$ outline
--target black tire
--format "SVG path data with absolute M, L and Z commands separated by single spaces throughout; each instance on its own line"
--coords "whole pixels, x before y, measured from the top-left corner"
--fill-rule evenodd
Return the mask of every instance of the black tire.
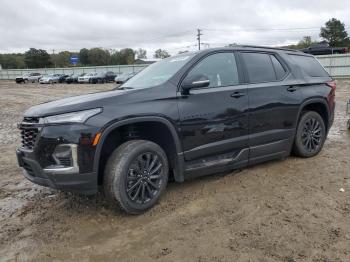
M 293 150 L 296 155 L 302 157 L 309 158 L 307 157 L 312 157 L 316 155 L 321 151 L 326 138 L 326 130 L 323 118 L 316 112 L 312 111 L 306 111 L 302 113 L 299 121 L 296 133 L 295 138 Z
M 144 140 L 133 140 L 124 143 L 115 150 L 108 159 L 104 174 L 103 187 L 106 199 L 111 203 L 120 207 L 128 213 L 133 214 L 140 214 L 148 210 L 156 204 L 166 187 L 168 180 L 168 176 L 169 170 L 167 156 L 161 147 L 152 142 Z

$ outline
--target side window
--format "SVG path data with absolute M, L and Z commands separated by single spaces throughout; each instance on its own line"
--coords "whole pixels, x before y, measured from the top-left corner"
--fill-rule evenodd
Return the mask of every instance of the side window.
M 286 70 L 284 68 L 274 55 L 270 55 L 273 65 L 273 66 L 275 70 L 277 80 L 278 80 L 282 79 L 285 75 L 286 74 Z
M 276 81 L 276 76 L 269 54 L 261 53 L 242 52 L 242 56 L 246 66 L 248 73 L 250 82 L 253 83 Z
M 304 73 L 311 77 L 329 77 L 328 73 L 325 70 L 317 60 L 313 56 L 295 55 L 289 54 L 290 58 L 292 59 L 294 63 L 298 65 Z
M 189 73 L 187 77 L 198 75 L 203 75 L 207 77 L 210 81 L 209 87 L 211 88 L 225 86 L 230 86 L 239 84 L 239 80 L 237 67 L 235 57 L 233 53 L 227 53 L 219 53 L 211 55 L 205 58 L 196 65 Z

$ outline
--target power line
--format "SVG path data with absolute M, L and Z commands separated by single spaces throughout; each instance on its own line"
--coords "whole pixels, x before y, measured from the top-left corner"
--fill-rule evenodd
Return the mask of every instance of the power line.
M 267 31 L 305 31 L 320 30 L 320 27 L 298 27 L 294 28 L 240 28 L 222 29 L 217 29 L 207 28 L 203 28 L 203 30 L 210 31 L 224 32 L 235 31 L 248 31 L 252 32 Z M 350 28 L 350 26 L 345 26 L 345 28 Z

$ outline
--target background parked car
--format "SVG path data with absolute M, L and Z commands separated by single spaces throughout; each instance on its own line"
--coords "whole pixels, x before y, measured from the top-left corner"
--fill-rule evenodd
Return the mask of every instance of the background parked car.
M 59 83 L 59 79 L 61 75 L 59 74 L 49 74 L 44 76 L 39 80 L 40 84 L 48 84 Z
M 30 74 L 24 74 L 24 75 L 16 77 L 15 80 L 16 83 L 24 83 L 29 80 L 28 79 L 28 78 Z
M 27 81 L 32 83 L 36 82 L 40 82 L 38 81 L 42 78 L 42 74 L 38 73 L 32 73 L 28 76 L 28 80 Z
M 65 81 L 67 84 L 74 83 L 78 83 L 78 78 L 81 77 L 82 77 L 86 74 L 84 73 L 82 74 L 73 74 L 69 76 L 65 79 Z
M 349 51 L 347 47 L 330 47 L 328 43 L 325 41 L 320 42 L 320 43 L 312 45 L 311 46 L 307 48 L 301 49 L 302 52 L 314 55 L 321 55 L 340 54 L 346 53 Z
M 137 74 L 134 72 L 130 72 L 128 73 L 124 73 L 116 77 L 115 78 L 115 82 L 118 84 L 122 84 L 124 83 L 135 75 Z
M 38 82 L 39 80 L 42 76 L 40 73 L 28 73 L 21 76 L 17 77 L 16 77 L 15 81 L 17 82 L 15 83 L 19 83 L 34 82 Z
M 117 74 L 111 71 L 107 71 L 105 75 L 107 83 L 108 82 L 114 82 L 115 77 L 117 77 Z
M 97 75 L 97 73 L 95 72 L 93 73 L 88 73 L 83 76 L 78 77 L 78 83 L 91 83 L 91 78 Z
M 61 74 L 59 78 L 59 83 L 63 83 L 67 80 L 65 79 L 71 75 L 69 75 L 65 74 Z
M 96 75 L 92 76 L 90 79 L 90 83 L 96 84 L 97 83 L 105 83 L 107 82 L 106 73 L 102 72 L 98 72 L 100 73 L 96 73 Z

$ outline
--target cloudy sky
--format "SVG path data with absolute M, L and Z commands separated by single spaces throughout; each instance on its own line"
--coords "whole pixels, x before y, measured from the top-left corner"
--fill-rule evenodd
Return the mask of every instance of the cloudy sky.
M 0 52 L 22 52 L 31 47 L 46 49 L 51 53 L 54 48 L 56 53 L 63 50 L 76 51 L 84 47 L 100 47 L 108 49 L 118 49 L 127 47 L 147 49 L 149 58 L 155 49 L 162 48 L 174 54 L 180 51 L 197 49 L 196 44 L 196 28 L 203 29 L 202 41 L 211 47 L 222 46 L 231 43 L 267 45 L 275 46 L 295 43 L 307 34 L 317 39 L 320 27 L 330 18 L 335 17 L 345 23 L 350 34 L 350 0 L 310 0 L 306 1 L 298 0 L 262 0 L 258 1 L 248 0 L 241 1 L 227 0 L 149 0 L 145 1 L 135 0 L 100 0 L 96 1 L 76 0 L 2 0 L 0 12 Z

